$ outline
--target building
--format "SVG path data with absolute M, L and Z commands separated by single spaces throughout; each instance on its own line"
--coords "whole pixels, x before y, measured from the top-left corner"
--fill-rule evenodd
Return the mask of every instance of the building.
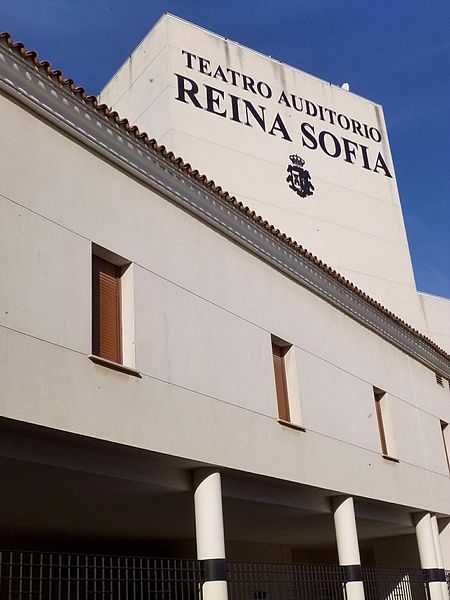
M 416 291 L 383 115 L 380 106 L 165 14 L 96 100 L 4 33 L 0 37 L 0 120 L 5 142 L 0 179 L 2 265 L 1 314 L 1 472 L 5 484 L 0 521 L 3 543 L 0 598 L 119 597 L 122 589 L 132 598 L 193 598 L 201 585 L 204 600 L 231 598 L 423 598 L 448 599 L 445 569 L 450 569 L 450 482 L 448 461 L 450 409 L 449 302 Z M 159 568 L 146 557 L 164 557 Z

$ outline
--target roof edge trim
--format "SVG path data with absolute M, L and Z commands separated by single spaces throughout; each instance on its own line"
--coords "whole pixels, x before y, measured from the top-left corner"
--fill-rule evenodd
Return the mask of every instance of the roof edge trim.
M 284 234 L 279 231 L 182 160 L 143 133 L 103 105 L 98 105 L 95 97 L 86 95 L 82 88 L 75 88 L 72 80 L 64 79 L 60 71 L 53 71 L 48 63 L 38 63 L 35 53 L 24 51 L 22 44 L 13 44 L 11 38 L 2 43 L 5 34 L 0 34 L 0 89 L 92 149 L 205 222 L 357 321 L 434 371 L 450 379 L 450 356 L 433 342 L 407 324 Z

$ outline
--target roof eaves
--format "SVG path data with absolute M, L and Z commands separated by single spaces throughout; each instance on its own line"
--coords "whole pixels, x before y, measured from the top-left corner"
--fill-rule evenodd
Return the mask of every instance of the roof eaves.
M 121 118 L 117 112 L 105 104 L 99 103 L 96 96 L 88 95 L 82 86 L 76 86 L 72 78 L 65 78 L 61 70 L 52 68 L 51 64 L 46 60 L 40 61 L 36 52 L 27 50 L 22 42 L 14 42 L 9 32 L 0 32 L 0 41 L 4 40 L 9 48 L 24 59 L 32 62 L 36 68 L 43 71 L 62 86 L 68 88 L 77 99 L 92 107 L 96 112 L 106 118 L 124 131 L 155 151 L 168 161 L 180 169 L 216 195 L 222 200 L 232 205 L 291 249 L 301 254 L 327 274 L 349 289 L 354 293 L 419 339 L 427 344 L 448 361 L 450 361 L 450 355 L 429 338 L 414 328 L 363 291 L 351 282 L 299 244 L 233 196 L 195 169 L 181 157 L 177 157 L 163 145 L 159 145 L 154 138 L 150 138 L 146 132 L 141 132 L 136 125 L 131 125 L 127 118 Z

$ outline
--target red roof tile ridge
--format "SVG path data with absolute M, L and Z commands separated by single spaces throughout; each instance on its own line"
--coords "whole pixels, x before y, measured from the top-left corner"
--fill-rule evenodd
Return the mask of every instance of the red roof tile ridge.
M 450 355 L 429 338 L 407 323 L 333 269 L 284 233 L 269 223 L 226 191 L 195 169 L 181 157 L 177 157 L 163 145 L 159 145 L 155 139 L 149 137 L 147 133 L 141 132 L 136 125 L 130 125 L 128 119 L 120 117 L 118 113 L 104 103 L 100 104 L 96 96 L 88 95 L 82 86 L 76 86 L 72 78 L 65 78 L 61 70 L 52 68 L 48 60 L 39 60 L 37 52 L 27 50 L 22 42 L 14 42 L 11 35 L 7 32 L 0 32 L 0 40 L 5 39 L 10 49 L 26 59 L 31 59 L 37 68 L 45 70 L 48 75 L 57 80 L 63 86 L 68 86 L 70 91 L 95 110 L 125 129 L 129 133 L 161 155 L 167 160 L 182 170 L 217 195 L 223 200 L 231 204 L 267 230 L 281 241 L 301 254 L 326 273 L 344 285 L 367 302 L 432 348 L 445 359 L 450 361 Z

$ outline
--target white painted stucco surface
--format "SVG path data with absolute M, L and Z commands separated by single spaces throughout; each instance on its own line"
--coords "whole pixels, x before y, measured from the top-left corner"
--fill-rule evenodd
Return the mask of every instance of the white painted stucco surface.
M 423 314 L 417 295 L 394 171 L 382 109 L 379 105 L 170 15 L 164 15 L 100 94 L 100 98 L 198 169 L 280 229 L 285 232 L 400 316 L 420 329 L 424 328 Z M 316 137 L 322 129 L 366 146 L 372 158 L 381 150 L 393 178 L 362 168 L 361 149 L 353 165 L 341 158 L 331 158 L 319 149 L 313 150 L 303 144 L 299 125 L 305 121 L 314 126 Z M 377 142 L 284 105 L 278 101 L 282 90 L 377 128 L 381 133 L 383 141 Z M 251 120 L 251 127 L 231 120 L 229 93 L 265 108 L 267 131 L 278 111 L 293 141 L 288 141 L 278 134 L 270 135 Z M 198 58 L 190 69 L 183 50 L 210 61 L 209 70 L 227 67 L 270 85 L 272 96 L 269 100 L 233 84 L 198 71 Z M 202 106 L 206 105 L 204 85 L 212 86 L 225 95 L 215 106 L 216 113 L 228 111 L 223 117 L 178 100 L 177 74 L 192 79 L 199 87 L 198 99 Z M 299 154 L 305 161 L 315 187 L 313 196 L 299 198 L 286 183 L 286 171 L 290 154 Z
M 425 327 L 424 332 L 444 349 L 450 353 L 450 299 L 420 292 L 418 294 L 424 314 L 425 320 Z
M 0 165 L 0 239 L 5 260 L 1 262 L 1 280 L 11 282 L 0 295 L 0 408 L 2 416 L 212 464 L 449 515 L 450 511 L 450 486 L 439 421 L 450 421 L 449 391 L 436 384 L 434 373 L 250 254 L 1 95 L 0 100 L 0 129 L 8 137 L 8 153 Z M 91 247 L 93 242 L 133 262 L 134 299 L 135 363 L 142 380 L 94 364 L 87 358 L 91 351 Z M 278 423 L 271 357 L 271 333 L 295 345 L 299 395 L 290 401 L 299 403 L 306 433 L 285 428 Z M 389 394 L 398 464 L 381 458 L 372 394 L 374 384 Z M 22 132 L 27 131 L 27 142 L 24 146 Z

